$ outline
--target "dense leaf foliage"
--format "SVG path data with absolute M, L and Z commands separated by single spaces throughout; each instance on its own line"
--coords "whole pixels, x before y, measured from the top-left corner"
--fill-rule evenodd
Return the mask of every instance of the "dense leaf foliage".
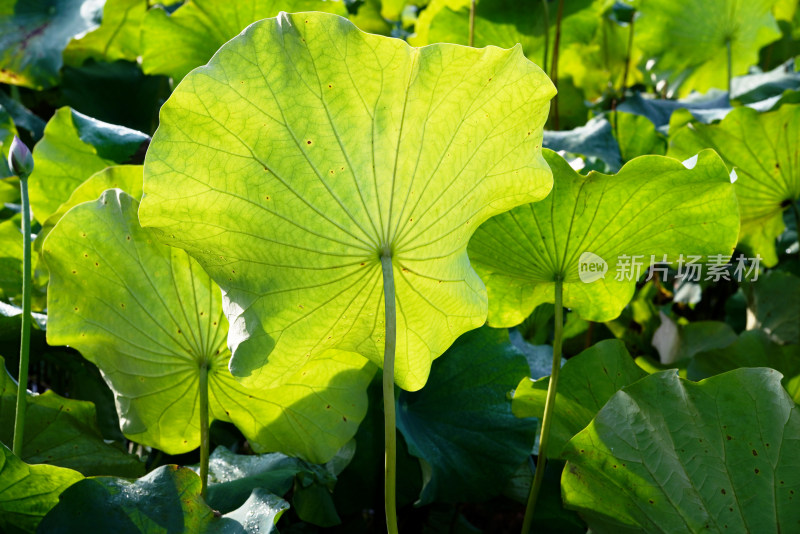
M 795 0 L 4 0 L 0 2 L 0 467 L 0 532 L 412 533 L 587 532 L 791 532 L 799 526 L 800 262 L 800 8 Z

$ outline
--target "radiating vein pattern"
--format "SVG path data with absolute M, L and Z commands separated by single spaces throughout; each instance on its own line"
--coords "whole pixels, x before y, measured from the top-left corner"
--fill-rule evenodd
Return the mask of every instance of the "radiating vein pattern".
M 237 382 L 227 368 L 230 355 L 226 342 L 228 323 L 222 312 L 222 292 L 197 263 L 182 250 L 162 245 L 151 230 L 140 227 L 137 217 L 138 202 L 120 190 L 108 190 L 98 200 L 81 204 L 69 211 L 47 237 L 43 249 L 51 275 L 48 339 L 52 344 L 69 344 L 98 365 L 115 396 L 123 431 L 130 438 L 173 454 L 192 450 L 200 444 L 199 381 L 201 365 L 209 366 L 209 408 L 211 418 L 232 422 L 240 428 L 256 451 L 280 451 L 323 463 L 353 435 L 366 409 L 365 387 L 375 369 L 365 368 L 365 360 L 354 355 L 333 354 L 289 378 L 283 386 L 253 392 Z M 349 381 L 352 386 L 347 390 L 340 384 Z
M 396 382 L 406 389 L 419 389 L 426 381 L 432 359 L 441 355 L 458 335 L 485 322 L 486 290 L 468 262 L 465 245 L 478 225 L 492 215 L 546 196 L 552 180 L 540 153 L 542 128 L 554 89 L 540 69 L 525 59 L 520 50 L 474 49 L 448 44 L 415 49 L 401 41 L 362 33 L 344 18 L 320 13 L 300 13 L 255 23 L 221 49 L 208 64 L 187 76 L 162 109 L 160 126 L 145 160 L 145 196 L 139 214 L 143 225 L 155 228 L 166 243 L 186 249 L 224 290 L 226 314 L 230 320 L 231 370 L 247 384 L 275 387 L 316 359 L 340 351 L 357 353 L 381 365 L 384 329 L 380 254 L 391 251 L 397 283 L 398 331 Z
M 636 282 L 653 260 L 675 262 L 681 257 L 698 256 L 702 262 L 710 255 L 730 256 L 736 241 L 739 226 L 736 199 L 723 162 L 711 151 L 702 152 L 694 169 L 688 169 L 678 161 L 660 156 L 646 156 L 632 160 L 614 177 L 591 172 L 588 176 L 579 175 L 557 154 L 545 150 L 545 157 L 554 172 L 554 191 L 543 201 L 518 207 L 490 219 L 477 230 L 469 245 L 470 259 L 486 285 L 489 295 L 489 323 L 494 326 L 513 326 L 522 322 L 539 303 L 554 301 L 554 280 L 563 280 L 564 306 L 576 309 L 584 318 L 600 321 L 610 320 L 618 315 L 631 298 Z M 605 276 L 585 283 L 580 277 L 581 257 L 584 252 L 592 253 L 608 264 Z M 633 267 L 635 255 L 640 265 L 638 275 Z
M 774 241 L 784 231 L 783 212 L 800 199 L 800 105 L 786 105 L 773 112 L 760 114 L 756 110 L 745 107 L 735 109 L 718 124 L 689 124 L 674 135 L 670 142 L 669 155 L 681 158 L 688 157 L 704 148 L 712 148 L 718 152 L 730 169 L 735 171 L 737 177 L 735 187 L 740 207 L 742 227 L 740 241 L 747 252 L 762 255 L 767 266 L 774 266 L 778 260 Z

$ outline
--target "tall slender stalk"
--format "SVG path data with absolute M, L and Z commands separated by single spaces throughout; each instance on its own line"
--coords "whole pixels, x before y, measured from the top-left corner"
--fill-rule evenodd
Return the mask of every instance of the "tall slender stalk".
M 385 509 L 388 534 L 398 534 L 396 504 L 396 428 L 394 376 L 396 341 L 396 316 L 395 287 L 391 254 L 390 250 L 384 250 L 381 259 L 385 307 L 385 344 L 383 370 L 384 427 L 385 433 Z
M 541 487 L 545 470 L 550 429 L 552 422 L 552 415 L 555 403 L 557 385 L 561 364 L 561 357 L 563 330 L 563 282 L 560 276 L 555 282 L 555 321 L 552 369 L 548 387 L 544 413 L 542 420 L 538 454 L 534 477 L 526 507 L 522 530 L 522 534 L 528 534 L 531 528 L 535 507 Z
M 549 13 L 548 0 L 542 0 L 543 12 L 544 36 L 544 53 L 542 69 L 547 75 L 548 73 L 549 42 Z
M 729 36 L 726 41 L 727 55 L 727 64 L 728 86 L 728 99 L 730 103 L 732 91 L 732 46 L 731 39 Z
M 559 52 L 561 33 L 561 28 L 564 4 L 564 0 L 559 0 L 556 23 L 556 30 L 552 55 L 551 68 L 550 77 L 557 91 L 558 88 L 558 74 Z M 559 106 L 558 108 L 559 97 L 557 93 L 553 99 L 553 125 L 555 130 L 560 130 L 559 119 Z
M 475 20 L 476 0 L 471 0 L 470 10 L 469 17 L 469 46 L 474 47 Z
M 796 235 L 798 240 L 798 245 L 800 248 L 800 210 L 797 205 L 797 201 L 793 199 L 791 203 L 795 218 L 796 231 Z M 798 250 L 798 257 L 800 260 L 800 250 Z
M 635 13 L 629 24 L 629 32 L 625 62 L 621 92 L 621 101 L 625 101 L 625 93 L 627 86 L 627 81 L 629 73 L 634 37 L 634 29 Z
M 13 453 L 21 457 L 23 448 L 27 393 L 31 320 L 31 234 L 30 211 L 28 188 L 28 176 L 19 175 L 22 201 L 23 266 L 22 278 L 22 319 L 18 380 L 13 445 Z
M 15 413 L 14 432 L 12 443 L 12 450 L 15 455 L 21 456 L 23 448 L 27 395 L 31 318 L 31 218 L 28 187 L 28 178 L 33 170 L 33 159 L 29 149 L 15 136 L 9 149 L 8 158 L 9 168 L 19 177 L 22 206 L 23 260 L 22 285 L 22 301 L 21 336 L 19 362 L 18 385 Z
M 207 494 L 210 444 L 210 437 L 208 399 L 208 375 L 209 365 L 207 361 L 200 364 L 199 387 L 199 400 L 201 440 L 200 449 L 200 462 L 201 496 L 205 499 Z

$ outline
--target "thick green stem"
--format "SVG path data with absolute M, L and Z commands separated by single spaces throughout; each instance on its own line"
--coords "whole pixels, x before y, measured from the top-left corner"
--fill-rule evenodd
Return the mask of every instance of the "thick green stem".
M 470 5 L 469 22 L 469 46 L 474 47 L 475 18 L 476 0 L 472 0 Z
M 200 449 L 200 463 L 201 495 L 205 500 L 207 492 L 210 445 L 210 431 L 209 420 L 208 397 L 208 363 L 204 362 L 200 365 L 199 386 L 199 400 L 201 440 Z
M 388 534 L 398 534 L 396 504 L 396 424 L 394 386 L 394 372 L 396 341 L 396 315 L 395 288 L 391 252 L 386 250 L 381 257 L 385 306 L 385 344 L 383 368 L 383 390 L 385 434 L 385 510 Z
M 18 382 L 13 443 L 13 453 L 19 457 L 22 457 L 26 409 L 31 318 L 31 235 L 30 210 L 28 190 L 28 176 L 20 176 L 20 188 L 22 203 L 23 262 L 22 285 L 22 318 Z
M 544 413 L 542 420 L 538 454 L 534 477 L 528 500 L 522 528 L 522 534 L 529 534 L 531 527 L 536 503 L 541 487 L 545 470 L 550 429 L 552 422 L 552 415 L 555 403 L 557 385 L 561 364 L 561 358 L 563 327 L 563 301 L 562 297 L 563 283 L 561 279 L 556 279 L 555 284 L 555 322 L 552 369 L 548 387 Z

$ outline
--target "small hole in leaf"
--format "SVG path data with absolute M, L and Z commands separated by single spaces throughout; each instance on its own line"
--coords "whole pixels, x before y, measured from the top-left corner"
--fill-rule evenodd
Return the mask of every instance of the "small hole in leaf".
M 752 451 L 753 456 L 758 456 L 758 454 L 756 450 L 754 448 Z

